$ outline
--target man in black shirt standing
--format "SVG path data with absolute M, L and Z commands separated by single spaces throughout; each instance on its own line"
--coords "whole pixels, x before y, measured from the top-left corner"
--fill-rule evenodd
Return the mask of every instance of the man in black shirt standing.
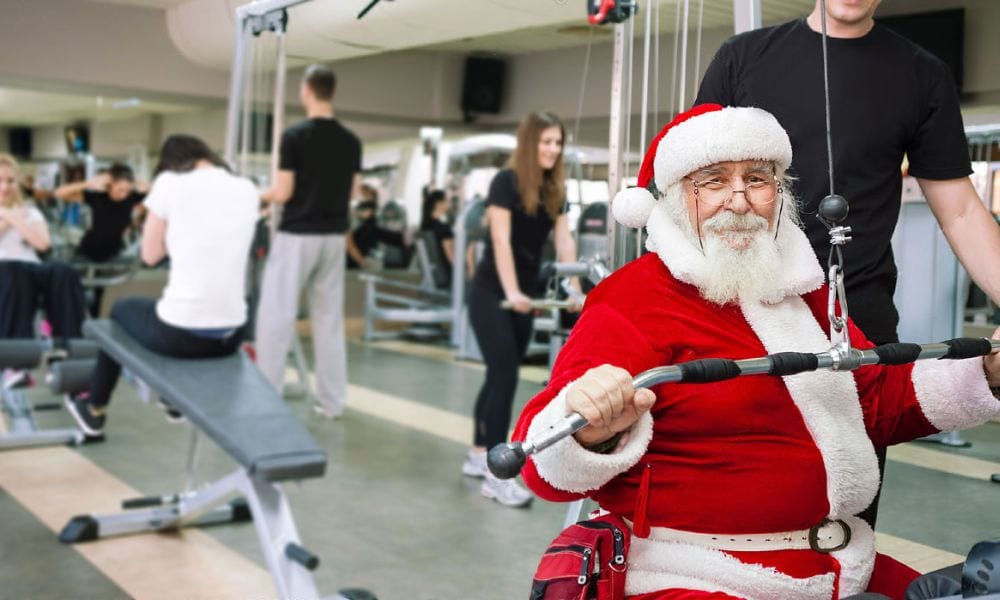
M 852 318 L 874 343 L 896 342 L 898 316 L 892 301 L 897 276 L 890 241 L 900 212 L 903 154 L 953 250 L 977 284 L 995 300 L 1000 300 L 1000 233 L 969 180 L 971 171 L 957 93 L 948 66 L 927 51 L 873 21 L 873 14 L 880 0 L 826 0 L 827 16 L 832 142 L 836 192 L 849 200 L 850 213 L 845 224 L 852 227 L 853 241 L 844 246 L 847 292 Z M 820 0 L 807 18 L 738 35 L 725 42 L 706 71 L 696 102 L 759 107 L 773 113 L 791 137 L 794 154 L 792 168 L 806 232 L 823 265 L 830 251 L 827 230 L 815 216 L 819 203 L 830 191 L 826 145 L 820 11 Z
M 342 414 L 346 400 L 346 348 L 343 313 L 343 300 L 346 236 L 349 226 L 349 203 L 360 187 L 361 144 L 358 138 L 335 119 L 332 100 L 336 81 L 333 71 L 322 65 L 311 65 L 306 69 L 299 95 L 309 119 L 286 130 L 281 138 L 279 168 L 272 186 L 262 194 L 262 200 L 283 205 L 278 232 L 272 241 L 264 272 L 257 318 L 256 345 L 258 364 L 267 378 L 281 392 L 286 362 L 298 313 L 299 300 L 303 287 L 307 285 L 315 360 L 317 413 L 327 418 L 337 418 Z
M 880 0 L 826 0 L 831 119 L 835 190 L 851 204 L 846 224 L 852 228 L 853 241 L 843 247 L 847 298 L 851 317 L 870 340 L 878 344 L 897 341 L 898 314 L 893 303 L 897 274 L 890 241 L 900 212 L 903 156 L 908 156 L 909 167 L 955 254 L 977 284 L 995 301 L 1000 300 L 1000 232 L 968 178 L 971 170 L 956 87 L 947 66 L 932 54 L 875 22 L 873 16 Z M 826 139 L 821 27 L 821 4 L 819 0 L 807 18 L 734 36 L 723 44 L 705 73 L 696 102 L 758 107 L 772 112 L 791 137 L 794 158 L 790 171 L 798 179 L 795 190 L 805 230 L 820 261 L 825 266 L 830 247 L 826 227 L 815 217 L 819 203 L 830 191 Z M 866 518 L 873 524 L 876 501 Z M 884 449 L 880 449 L 880 462 L 884 462 Z

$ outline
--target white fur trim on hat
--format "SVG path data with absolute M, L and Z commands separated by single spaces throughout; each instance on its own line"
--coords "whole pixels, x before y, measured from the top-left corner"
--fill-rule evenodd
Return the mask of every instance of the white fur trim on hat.
M 611 205 L 612 212 L 615 220 L 627 227 L 640 228 L 645 226 L 655 204 L 654 196 L 646 189 L 641 187 L 634 187 L 623 190 L 616 194 Z
M 654 179 L 658 188 L 664 190 L 697 169 L 724 161 L 763 160 L 776 162 L 778 174 L 787 169 L 792 159 L 792 149 L 788 135 L 772 114 L 758 108 L 744 107 L 728 107 L 723 109 L 698 115 L 671 128 L 661 140 L 658 146 L 654 162 Z

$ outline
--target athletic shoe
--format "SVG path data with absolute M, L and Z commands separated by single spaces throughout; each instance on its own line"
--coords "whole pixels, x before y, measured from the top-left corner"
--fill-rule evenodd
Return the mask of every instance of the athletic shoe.
M 318 404 L 313 405 L 312 409 L 314 413 L 324 419 L 329 420 L 337 420 L 342 416 L 343 412 L 335 412 L 328 409 Z
M 9 390 L 19 388 L 30 387 L 34 382 L 29 370 L 25 369 L 12 369 L 8 368 L 3 371 L 2 382 L 3 389 Z
M 505 506 L 518 508 L 529 506 L 534 497 L 531 492 L 519 485 L 515 479 L 509 479 L 505 480 L 496 478 L 492 473 L 486 473 L 484 480 L 481 487 L 481 494 L 486 497 L 493 499 Z
M 466 476 L 480 478 L 485 477 L 488 470 L 487 465 L 487 452 L 480 452 L 470 449 L 466 455 L 462 467 L 462 474 Z
M 187 419 L 182 413 L 160 397 L 157 397 L 157 405 L 165 412 L 166 420 L 171 423 L 176 424 L 185 422 Z
M 99 415 L 94 413 L 89 402 L 89 392 L 83 392 L 73 395 L 66 395 L 64 401 L 66 408 L 76 423 L 79 429 L 88 437 L 99 437 L 103 436 L 103 429 L 105 422 L 105 416 L 102 411 Z

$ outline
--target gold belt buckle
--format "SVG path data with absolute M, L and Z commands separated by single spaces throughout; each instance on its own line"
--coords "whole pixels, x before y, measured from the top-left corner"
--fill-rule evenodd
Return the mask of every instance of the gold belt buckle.
M 831 520 L 825 518 L 819 523 L 811 527 L 808 534 L 808 540 L 810 549 L 820 553 L 831 553 L 846 548 L 851 539 L 851 530 L 848 524 L 841 519 Z M 843 534 L 843 541 L 837 546 L 830 548 L 823 548 L 820 546 L 819 531 L 822 527 L 832 523 L 838 524 L 842 528 Z

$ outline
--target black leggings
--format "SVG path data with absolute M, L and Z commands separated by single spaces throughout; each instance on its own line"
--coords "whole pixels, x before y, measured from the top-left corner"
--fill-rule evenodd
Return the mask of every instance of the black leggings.
M 485 286 L 473 283 L 469 304 L 469 318 L 486 366 L 486 378 L 477 398 L 474 415 L 475 422 L 474 445 L 489 448 L 506 440 L 511 418 L 512 406 L 518 381 L 518 369 L 524 357 L 531 333 L 533 316 L 499 308 L 503 295 Z
M 239 348 L 243 338 L 243 329 L 239 328 L 235 333 L 224 339 L 200 337 L 185 329 L 175 327 L 160 320 L 156 313 L 156 300 L 151 298 L 129 297 L 116 301 L 111 312 L 111 319 L 119 324 L 143 346 L 155 352 L 169 356 L 183 358 L 201 358 L 226 356 L 233 353 Z M 100 408 L 107 405 L 120 374 L 121 366 L 107 354 L 100 351 L 90 388 L 90 404 Z
M 34 322 L 37 309 L 42 308 L 53 329 L 53 338 L 62 345 L 66 339 L 81 337 L 81 327 L 86 315 L 84 294 L 78 274 L 69 264 L 56 261 L 41 263 L 1 260 L 0 265 L 0 338 L 35 338 Z

